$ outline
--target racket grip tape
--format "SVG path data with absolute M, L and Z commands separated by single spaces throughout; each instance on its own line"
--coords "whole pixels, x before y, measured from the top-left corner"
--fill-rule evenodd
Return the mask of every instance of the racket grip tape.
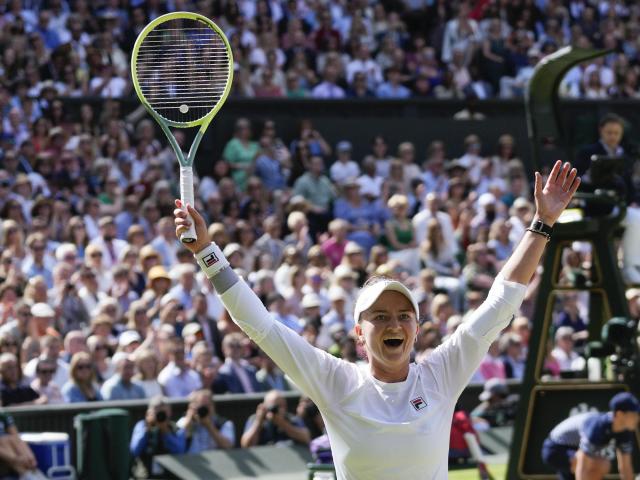
M 188 166 L 189 167 L 180 166 L 180 196 L 183 207 L 186 211 L 186 205 L 189 204 L 194 207 L 194 196 L 193 173 L 192 167 Z M 184 232 L 180 235 L 180 241 L 185 244 L 192 243 L 197 239 L 194 224 L 192 217 L 188 214 L 188 218 L 191 224 L 188 230 Z

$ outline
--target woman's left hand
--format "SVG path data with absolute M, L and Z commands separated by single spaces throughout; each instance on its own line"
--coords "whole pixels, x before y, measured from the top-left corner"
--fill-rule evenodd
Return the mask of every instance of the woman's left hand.
M 541 173 L 535 172 L 535 191 L 536 217 L 540 219 L 546 224 L 552 226 L 557 220 L 565 209 L 580 185 L 581 180 L 577 175 L 577 171 L 569 162 L 563 163 L 559 159 L 554 165 L 551 171 L 546 183 L 543 188 Z

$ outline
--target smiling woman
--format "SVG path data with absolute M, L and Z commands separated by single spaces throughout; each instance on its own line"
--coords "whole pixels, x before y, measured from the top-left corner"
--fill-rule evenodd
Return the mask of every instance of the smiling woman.
M 375 278 L 366 283 L 355 304 L 355 331 L 368 354 L 369 364 L 363 368 L 341 360 L 313 347 L 294 331 L 275 321 L 248 285 L 236 275 L 217 245 L 209 243 L 205 221 L 190 205 L 187 209 L 195 224 L 197 241 L 187 245 L 212 283 L 233 319 L 321 410 L 330 441 L 338 479 L 447 479 L 448 440 L 455 403 L 492 343 L 517 312 L 529 282 L 542 255 L 553 225 L 567 205 L 580 183 L 575 169 L 559 161 L 554 166 L 544 187 L 541 176 L 537 173 L 535 180 L 536 218 L 496 279 L 485 302 L 475 310 L 451 337 L 420 363 L 410 363 L 410 356 L 418 331 L 418 306 L 410 291 L 400 282 L 385 278 Z M 192 225 L 180 201 L 176 201 L 175 222 L 178 235 Z

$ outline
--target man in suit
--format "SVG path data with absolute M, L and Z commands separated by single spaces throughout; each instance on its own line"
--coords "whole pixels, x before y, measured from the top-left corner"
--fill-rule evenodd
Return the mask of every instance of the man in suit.
M 191 315 L 187 318 L 187 323 L 198 323 L 202 329 L 204 339 L 213 350 L 215 356 L 224 361 L 222 349 L 222 338 L 217 325 L 216 319 L 212 318 L 207 314 L 208 310 L 207 299 L 206 294 L 199 292 L 192 296 L 192 308 Z
M 579 152 L 575 166 L 583 180 L 583 185 L 587 188 L 602 188 L 615 190 L 626 202 L 627 210 L 624 222 L 625 230 L 622 243 L 624 267 L 623 276 L 628 283 L 640 284 L 640 190 L 636 188 L 632 181 L 635 159 L 628 159 L 625 171 L 609 176 L 605 179 L 599 178 L 592 178 L 590 169 L 593 155 L 619 157 L 625 156 L 625 151 L 621 144 L 623 138 L 625 120 L 618 115 L 609 113 L 602 117 L 599 123 L 599 140 L 594 144 L 586 146 Z
M 596 143 L 585 146 L 579 151 L 575 165 L 579 175 L 587 182 L 592 185 L 598 185 L 598 179 L 591 178 L 590 173 L 590 168 L 593 155 L 614 157 L 623 156 L 625 152 L 621 144 L 624 133 L 624 121 L 619 115 L 609 113 L 603 116 L 599 122 L 599 139 Z
M 226 335 L 222 342 L 222 350 L 226 360 L 219 370 L 218 375 L 213 384 L 213 389 L 214 393 L 252 393 L 261 391 L 261 387 L 256 378 L 256 370 L 244 358 L 244 343 L 245 337 L 242 333 L 234 332 Z

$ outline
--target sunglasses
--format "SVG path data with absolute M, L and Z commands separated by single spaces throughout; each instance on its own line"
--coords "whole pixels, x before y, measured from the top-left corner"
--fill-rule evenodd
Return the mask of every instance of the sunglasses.
M 37 371 L 38 374 L 49 375 L 53 375 L 55 372 L 55 370 L 51 369 L 41 369 Z
M 106 345 L 96 345 L 95 348 L 95 350 L 107 350 L 110 348 Z
M 88 364 L 80 364 L 75 367 L 79 370 L 84 370 L 93 368 Z
M 6 342 L 2 342 L 0 345 L 0 346 L 5 347 L 15 347 L 18 345 L 17 342 L 14 342 L 8 341 Z

